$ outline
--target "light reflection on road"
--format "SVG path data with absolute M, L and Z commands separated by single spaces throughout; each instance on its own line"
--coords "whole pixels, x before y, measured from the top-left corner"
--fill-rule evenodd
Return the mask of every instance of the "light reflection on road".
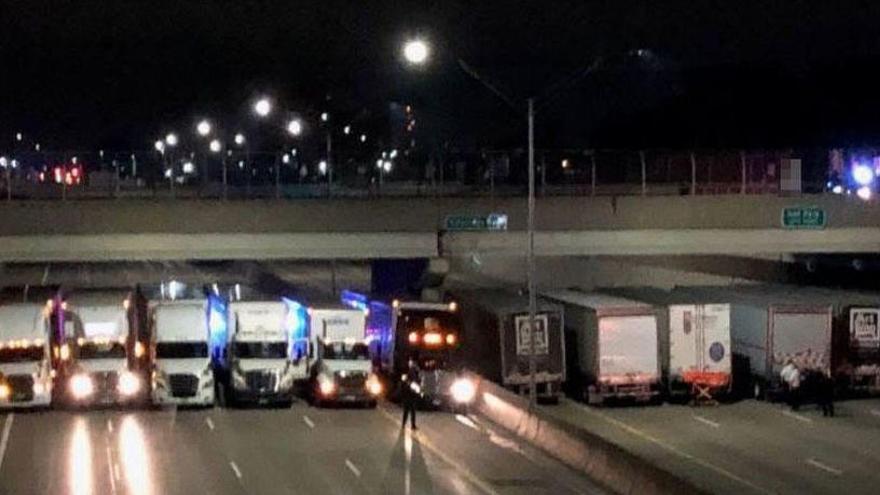
M 81 417 L 76 420 L 68 451 L 68 460 L 70 477 L 69 482 L 70 490 L 73 495 L 90 495 L 94 493 L 94 486 L 92 462 L 93 454 L 91 442 L 86 419 Z
M 148 448 L 145 435 L 142 426 L 135 417 L 129 415 L 123 418 L 119 433 L 119 454 L 122 464 L 122 468 L 128 492 L 135 495 L 150 495 L 154 493 L 150 471 L 150 461 L 147 449 Z

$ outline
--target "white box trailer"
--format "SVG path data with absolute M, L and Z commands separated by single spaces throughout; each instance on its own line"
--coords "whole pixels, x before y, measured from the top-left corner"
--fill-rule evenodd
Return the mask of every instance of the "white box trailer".
M 748 286 L 690 287 L 677 288 L 676 292 L 713 300 L 729 301 L 731 314 L 731 342 L 734 372 L 744 376 L 735 376 L 734 380 L 752 384 L 748 388 L 756 398 L 775 397 L 781 390 L 780 370 L 790 359 L 803 370 L 830 371 L 832 317 L 832 307 L 826 303 L 812 301 L 798 295 L 792 290 L 775 286 Z
M 47 406 L 51 404 L 52 393 L 50 327 L 49 316 L 52 304 L 18 303 L 0 305 L 0 408 L 12 408 L 42 406 Z
M 152 306 L 150 314 L 153 362 L 152 385 L 152 399 L 154 404 L 169 404 L 210 406 L 214 404 L 215 398 L 214 380 L 209 351 L 208 309 L 206 299 L 192 300 L 163 301 Z
M 648 287 L 608 289 L 608 293 L 655 305 L 658 310 L 659 345 L 664 382 L 671 396 L 689 396 L 704 391 L 712 395 L 730 392 L 732 385 L 731 342 L 730 331 L 730 305 L 689 295 Z
M 591 403 L 601 403 L 608 399 L 625 398 L 647 401 L 659 396 L 661 385 L 661 373 L 658 346 L 658 331 L 656 311 L 653 306 L 632 300 L 595 293 L 590 293 L 571 290 L 556 290 L 543 293 L 543 297 L 564 305 L 566 331 L 572 335 L 565 340 L 574 341 L 570 348 L 576 356 L 568 360 L 577 363 L 576 369 L 569 373 L 569 379 L 578 394 Z

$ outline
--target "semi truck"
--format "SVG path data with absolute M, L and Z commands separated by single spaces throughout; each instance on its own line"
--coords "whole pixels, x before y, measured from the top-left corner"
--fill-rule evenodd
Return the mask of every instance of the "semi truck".
M 375 407 L 383 389 L 383 385 L 374 371 L 369 349 L 369 343 L 366 337 L 366 311 L 337 303 L 311 303 L 308 308 L 308 314 L 310 341 L 309 352 L 309 388 L 310 396 L 316 405 L 339 402 L 362 404 Z
M 0 408 L 15 408 L 48 407 L 52 401 L 52 374 L 50 331 L 50 314 L 54 303 L 51 299 L 46 304 L 25 303 L 12 303 L 0 305 Z
M 373 361 L 384 382 L 385 388 L 392 392 L 392 398 L 397 398 L 402 384 L 402 377 L 406 373 L 409 359 L 414 359 L 421 370 L 420 383 L 414 385 L 425 404 L 435 407 L 460 405 L 470 403 L 474 398 L 477 386 L 471 379 L 463 375 L 458 358 L 458 352 L 461 345 L 461 323 L 458 312 L 458 304 L 453 301 L 444 303 L 436 302 L 404 301 L 397 299 L 372 298 L 354 291 L 343 291 L 341 297 L 342 303 L 352 307 L 365 309 L 368 313 L 367 336 Z
M 209 351 L 209 337 L 207 303 L 206 299 L 191 300 L 161 301 L 151 307 L 150 314 L 151 336 L 152 340 L 150 348 L 153 355 L 152 386 L 152 400 L 154 404 L 161 405 L 173 404 L 184 405 L 213 406 L 215 399 L 215 384 Z
M 601 404 L 609 400 L 624 399 L 646 402 L 658 398 L 661 391 L 661 373 L 658 349 L 658 327 L 655 309 L 650 305 L 627 299 L 575 290 L 556 290 L 543 293 L 544 297 L 563 305 L 565 314 L 566 341 L 570 342 L 569 362 L 573 362 L 568 375 L 574 392 L 590 404 Z
M 461 348 L 461 357 L 466 366 L 484 377 L 520 394 L 528 394 L 531 384 L 530 362 L 531 348 L 529 325 L 529 298 L 517 293 L 501 289 L 473 289 L 456 291 L 455 296 L 460 305 L 462 324 L 462 338 L 467 344 Z M 535 322 L 535 386 L 538 399 L 557 401 L 566 377 L 564 323 L 562 307 L 545 300 L 538 300 Z
M 248 300 L 234 296 L 228 301 L 219 296 L 212 295 L 209 299 L 209 330 L 216 377 L 223 385 L 226 402 L 233 404 L 244 402 L 288 406 L 293 402 L 295 381 L 307 379 L 307 310 L 294 300 L 256 297 Z M 218 320 L 225 317 L 229 319 L 225 323 Z
M 730 394 L 733 384 L 732 375 L 730 327 L 730 305 L 693 296 L 651 287 L 633 287 L 602 290 L 611 294 L 654 305 L 658 312 L 659 348 L 663 381 L 670 398 L 714 398 Z
M 779 373 L 788 362 L 794 362 L 802 371 L 809 370 L 830 373 L 832 322 L 832 305 L 818 299 L 805 297 L 790 288 L 755 285 L 750 286 L 690 287 L 677 288 L 676 292 L 705 300 L 724 301 L 730 304 L 730 319 L 733 380 L 747 387 L 739 387 L 759 399 L 774 399 L 780 396 L 782 385 Z
M 149 382 L 145 380 L 145 363 L 148 358 L 147 348 L 138 337 L 141 333 L 138 328 L 140 320 L 133 291 L 107 290 L 103 291 L 79 291 L 64 295 L 59 311 L 60 317 L 61 344 L 59 350 L 60 365 L 56 370 L 56 390 L 67 403 L 75 405 L 141 404 L 149 399 Z

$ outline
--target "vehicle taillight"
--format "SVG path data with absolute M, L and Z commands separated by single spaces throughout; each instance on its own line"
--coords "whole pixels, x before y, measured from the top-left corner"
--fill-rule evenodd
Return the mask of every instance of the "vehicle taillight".
M 457 338 L 455 334 L 447 334 L 446 337 L 446 344 L 450 346 L 455 345 L 457 341 Z
M 411 344 L 417 344 L 419 341 L 419 336 L 417 332 L 410 332 L 408 336 L 408 339 Z
M 439 333 L 430 332 L 425 334 L 423 338 L 425 345 L 441 345 L 443 342 L 443 336 Z

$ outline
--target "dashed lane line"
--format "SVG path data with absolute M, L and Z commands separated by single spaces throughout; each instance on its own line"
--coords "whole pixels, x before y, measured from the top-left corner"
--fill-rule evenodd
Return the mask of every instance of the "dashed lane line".
M 721 424 L 699 415 L 694 415 L 693 418 L 697 421 L 714 428 L 720 428 Z
M 842 470 L 832 467 L 817 460 L 813 458 L 810 458 L 805 461 L 808 465 L 810 465 L 818 469 L 834 475 L 839 476 L 843 474 Z
M 230 467 L 233 471 L 236 476 L 240 481 L 242 477 L 242 473 L 240 469 L 234 461 L 230 461 L 229 464 Z
M 215 426 L 213 421 L 210 417 L 206 417 L 205 420 L 206 424 L 209 429 L 213 431 L 215 428 Z
M 346 458 L 345 460 L 345 464 L 350 471 L 356 476 L 354 477 L 360 478 L 362 474 L 360 470 L 350 459 Z
M 315 424 L 308 416 L 304 415 L 303 418 L 304 423 L 311 429 L 314 429 L 315 425 Z
M 787 410 L 782 410 L 780 413 L 786 416 L 800 421 L 806 423 L 813 423 L 813 420 L 810 418 L 794 412 Z
M 9 438 L 14 418 L 14 413 L 10 413 L 7 417 L 3 429 L 2 434 L 0 434 L 0 468 L 2 466 L 9 440 Z

